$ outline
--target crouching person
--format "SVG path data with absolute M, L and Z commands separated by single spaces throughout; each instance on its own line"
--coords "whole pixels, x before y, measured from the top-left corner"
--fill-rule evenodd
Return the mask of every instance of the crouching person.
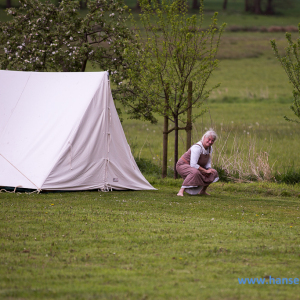
M 186 192 L 192 195 L 210 195 L 205 191 L 210 184 L 219 180 L 218 174 L 216 170 L 211 168 L 211 164 L 212 144 L 217 140 L 217 135 L 214 130 L 210 130 L 205 133 L 200 141 L 194 145 L 185 153 L 182 156 L 178 161 L 176 165 L 176 169 L 179 174 L 184 180 L 182 186 L 177 195 L 178 196 L 183 196 L 183 193 Z

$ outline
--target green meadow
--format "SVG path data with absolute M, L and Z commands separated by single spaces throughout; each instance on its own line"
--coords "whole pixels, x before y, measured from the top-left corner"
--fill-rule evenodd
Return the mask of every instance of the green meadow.
M 285 10 L 278 9 L 278 14 L 274 16 L 261 16 L 242 14 L 244 1 L 229 2 L 227 12 L 221 11 L 223 1 L 205 1 L 205 8 L 206 12 L 204 26 L 208 26 L 213 11 L 219 10 L 219 24 L 227 22 L 226 30 L 222 37 L 218 55 L 219 67 L 211 76 L 208 84 L 208 88 L 220 83 L 220 87 L 212 92 L 210 97 L 204 106 L 208 111 L 203 117 L 194 123 L 193 142 L 198 142 L 205 130 L 211 127 L 215 128 L 221 138 L 215 145 L 215 154 L 219 155 L 217 150 L 223 148 L 223 144 L 226 140 L 226 152 L 221 154 L 230 155 L 236 142 L 244 144 L 253 144 L 254 140 L 257 153 L 263 151 L 268 153 L 268 161 L 273 171 L 285 172 L 291 166 L 299 169 L 300 163 L 298 152 L 299 144 L 299 125 L 285 121 L 284 115 L 294 118 L 290 107 L 292 100 L 292 87 L 283 69 L 275 57 L 270 44 L 270 40 L 275 39 L 282 54 L 286 46 L 285 31 L 292 27 L 297 27 L 299 21 L 300 3 L 295 2 L 293 7 L 286 6 Z M 128 119 L 125 113 L 123 124 L 124 130 L 135 156 L 151 159 L 160 166 L 162 153 L 162 118 L 156 125 Z M 173 169 L 173 137 L 170 133 L 169 144 L 169 167 Z M 180 137 L 180 153 L 185 152 L 185 132 L 182 130 Z M 266 32 L 252 32 L 251 28 L 265 28 Z M 134 9 L 135 1 L 127 1 L 128 5 Z M 294 39 L 298 38 L 297 32 L 292 34 Z M 231 31 L 234 27 L 239 27 L 239 31 Z M 275 28 L 281 28 L 282 32 L 276 32 Z M 195 10 L 190 13 L 197 13 Z
M 300 187 L 273 183 L 257 183 L 249 184 L 217 183 L 210 188 L 211 197 L 175 196 L 181 183 L 173 179 L 161 180 L 147 177 L 158 191 L 86 192 L 35 194 L 0 194 L 1 219 L 0 226 L 0 299 L 194 299 L 300 299 L 298 284 L 239 284 L 238 278 L 259 278 L 267 281 L 271 278 L 299 278 L 299 202 Z
M 209 87 L 221 83 L 220 87 L 214 90 L 208 100 L 204 105 L 208 112 L 193 124 L 193 142 L 197 142 L 208 128 L 213 127 L 221 137 L 215 144 L 215 150 L 223 147 L 223 143 L 227 139 L 227 156 L 232 152 L 233 139 L 247 144 L 255 141 L 257 153 L 262 150 L 268 153 L 270 166 L 275 170 L 283 171 L 290 166 L 299 167 L 300 163 L 298 152 L 299 146 L 299 124 L 288 122 L 282 117 L 285 115 L 294 118 L 290 107 L 292 103 L 292 88 L 282 67 L 275 58 L 270 45 L 270 39 L 276 39 L 279 47 L 283 50 L 285 46 L 285 40 L 284 33 L 260 33 L 246 32 L 240 33 L 225 32 L 221 44 L 219 54 L 219 67 L 210 78 Z M 162 154 L 162 130 L 163 126 L 162 119 L 155 125 L 129 119 L 124 115 L 123 126 L 124 130 L 135 156 L 151 159 L 159 165 Z M 173 137 L 170 133 L 169 144 L 169 166 L 173 169 Z M 185 152 L 185 131 L 180 131 L 180 154 Z
M 222 37 L 218 55 L 219 66 L 210 79 L 208 88 L 221 82 L 220 87 L 212 92 L 204 106 L 208 111 L 193 124 L 193 142 L 197 142 L 208 128 L 213 127 L 220 137 L 214 145 L 213 161 L 216 167 L 225 163 L 248 164 L 257 158 L 265 158 L 258 172 L 263 172 L 264 168 L 271 172 L 270 181 L 259 181 L 248 183 L 219 182 L 209 186 L 210 197 L 188 196 L 176 197 L 182 181 L 171 178 L 174 163 L 173 152 L 173 134 L 169 135 L 169 177 L 160 180 L 160 170 L 162 155 L 162 119 L 158 117 L 158 125 L 130 119 L 122 107 L 123 128 L 134 157 L 139 161 L 144 175 L 157 190 L 153 191 L 135 191 L 52 193 L 31 194 L 0 192 L 0 299 L 173 299 L 224 299 L 228 300 L 257 299 L 300 299 L 298 284 L 267 284 L 270 278 L 300 278 L 299 208 L 300 204 L 300 185 L 279 183 L 274 175 L 300 169 L 299 146 L 300 135 L 298 124 L 285 121 L 284 115 L 293 117 L 290 107 L 292 103 L 292 87 L 271 49 L 270 40 L 275 39 L 281 52 L 286 45 L 284 28 L 295 27 L 300 21 L 300 3 L 294 1 L 294 7 L 279 8 L 276 16 L 258 16 L 243 14 L 243 0 L 228 1 L 228 11 L 222 12 L 222 0 L 206 0 L 205 5 L 205 27 L 209 24 L 213 11 L 219 11 L 219 24 L 226 22 L 227 28 Z M 265 279 L 265 284 L 239 284 L 238 278 L 254 278 Z M 185 153 L 185 131 L 180 133 L 179 153 Z M 7 21 L 4 11 L 0 6 L 0 21 Z M 133 9 L 137 1 L 127 0 L 127 4 Z M 276 26 L 284 27 L 281 32 L 276 32 Z M 251 31 L 254 27 L 267 29 L 255 31 Z M 298 38 L 298 33 L 293 32 L 293 39 Z M 89 66 L 88 71 L 100 71 Z M 138 13 L 133 10 L 134 16 L 138 20 Z

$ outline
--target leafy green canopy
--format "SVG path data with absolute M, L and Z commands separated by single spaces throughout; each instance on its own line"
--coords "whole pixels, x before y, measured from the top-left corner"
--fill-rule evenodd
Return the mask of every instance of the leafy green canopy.
M 300 118 L 300 38 L 298 38 L 296 42 L 292 41 L 291 33 L 286 33 L 286 37 L 288 44 L 285 50 L 285 54 L 283 55 L 280 54 L 276 44 L 275 40 L 271 40 L 271 45 L 274 51 L 276 57 L 280 62 L 294 88 L 293 93 L 294 99 L 294 103 L 290 107 L 299 120 Z M 295 119 L 291 119 L 286 116 L 283 117 L 288 121 L 300 123 L 300 121 Z M 298 27 L 300 35 L 300 22 Z
M 79 14 L 79 1 L 61 1 L 57 7 L 48 1 L 44 2 L 37 0 L 20 0 L 20 7 L 7 9 L 7 13 L 13 17 L 11 21 L 0 24 L 0 63 L 2 69 L 29 71 L 85 71 L 88 59 L 93 65 L 97 65 L 104 70 L 108 70 L 116 76 L 122 76 L 115 72 L 123 62 L 124 40 L 132 40 L 132 34 L 126 25 L 128 16 L 127 9 L 122 0 L 88 0 L 88 13 L 83 18 Z
M 188 111 L 188 82 L 193 81 L 193 90 L 192 107 L 200 107 L 208 96 L 211 90 L 204 89 L 212 72 L 218 65 L 216 58 L 220 37 L 223 31 L 225 23 L 218 30 L 216 26 L 217 20 L 217 13 L 213 16 L 211 25 L 207 28 L 202 28 L 203 18 L 203 0 L 201 4 L 199 16 L 194 15 L 188 18 L 186 2 L 179 0 L 170 0 L 154 1 L 140 0 L 141 10 L 142 31 L 136 28 L 137 45 L 127 45 L 124 55 L 129 63 L 128 72 L 128 81 L 121 84 L 119 89 L 123 96 L 121 100 L 128 108 L 128 112 L 132 114 L 133 118 L 141 118 L 156 122 L 153 112 L 169 117 L 171 121 Z M 193 114 L 193 121 L 200 115 Z

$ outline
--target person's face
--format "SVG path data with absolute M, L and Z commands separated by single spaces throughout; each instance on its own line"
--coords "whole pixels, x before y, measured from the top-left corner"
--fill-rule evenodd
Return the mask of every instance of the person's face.
M 203 145 L 205 149 L 206 149 L 213 144 L 215 140 L 214 139 L 213 137 L 209 136 L 205 136 L 202 142 Z

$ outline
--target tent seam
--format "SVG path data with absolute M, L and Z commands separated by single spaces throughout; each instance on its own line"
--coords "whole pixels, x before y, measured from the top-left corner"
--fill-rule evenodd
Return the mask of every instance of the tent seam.
M 1 156 L 12 166 L 21 174 L 29 181 L 35 186 L 36 186 L 37 190 L 40 190 L 40 188 L 37 188 L 39 187 L 35 184 L 24 174 L 15 166 L 7 159 L 1 154 L 0 155 Z

